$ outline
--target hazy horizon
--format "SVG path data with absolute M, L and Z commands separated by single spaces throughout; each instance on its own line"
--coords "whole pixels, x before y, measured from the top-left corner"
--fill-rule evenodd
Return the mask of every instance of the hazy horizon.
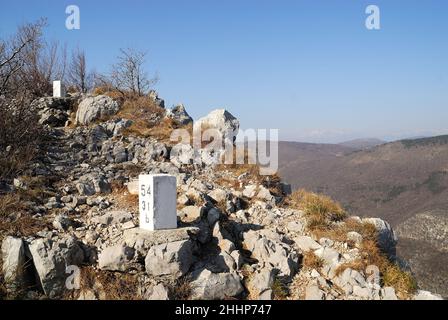
M 446 122 L 448 115 L 448 45 L 446 39 L 448 28 L 448 3 L 439 1 L 403 1 L 284 1 L 281 6 L 274 2 L 262 1 L 191 2 L 175 1 L 129 1 L 125 2 L 87 1 L 45 1 L 33 2 L 19 0 L 4 2 L 0 16 L 0 37 L 13 34 L 18 24 L 44 17 L 48 18 L 47 38 L 67 44 L 68 49 L 79 47 L 86 51 L 88 67 L 105 73 L 118 54 L 119 48 L 131 47 L 148 52 L 148 70 L 159 73 L 160 81 L 155 88 L 166 101 L 168 107 L 182 102 L 195 120 L 213 109 L 225 107 L 241 121 L 242 128 L 279 128 L 281 140 L 334 143 L 353 139 L 370 137 L 387 140 L 448 133 Z M 365 28 L 366 6 L 376 4 L 381 9 L 381 30 L 369 30 Z M 69 30 L 65 28 L 66 7 L 72 4 L 79 6 L 81 14 L 81 30 Z

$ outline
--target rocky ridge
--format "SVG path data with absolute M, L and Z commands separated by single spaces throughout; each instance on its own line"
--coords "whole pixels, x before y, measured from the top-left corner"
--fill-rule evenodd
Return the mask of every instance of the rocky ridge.
M 422 291 L 405 295 L 392 286 L 385 285 L 381 275 L 354 267 L 356 262 L 363 258 L 363 234 L 350 230 L 336 239 L 317 235 L 309 228 L 310 218 L 305 210 L 285 205 L 288 188 L 279 181 L 254 174 L 253 166 L 234 167 L 218 165 L 219 155 L 204 149 L 194 150 L 190 145 L 182 145 L 176 156 L 170 156 L 176 147 L 153 138 L 129 134 L 132 120 L 111 116 L 119 114 L 119 103 L 108 96 L 77 96 L 63 99 L 43 98 L 34 103 L 48 132 L 50 141 L 41 157 L 33 163 L 28 171 L 14 180 L 7 188 L 11 192 L 28 192 L 35 181 L 44 182 L 45 196 L 23 203 L 25 211 L 36 221 L 45 221 L 37 233 L 7 232 L 2 241 L 2 267 L 5 285 L 10 295 L 18 295 L 27 299 L 49 298 L 88 299 L 130 298 L 137 299 L 224 299 L 232 297 L 243 299 L 323 299 L 395 300 L 399 298 L 416 299 L 439 299 L 437 295 Z M 135 180 L 142 173 L 166 173 L 176 176 L 178 188 L 178 229 L 144 232 L 138 228 L 138 211 Z M 392 258 L 397 238 L 389 224 L 381 219 L 351 217 L 331 224 L 342 230 L 347 225 L 374 226 L 379 247 Z M 226 140 L 233 141 L 239 126 L 239 121 L 226 110 L 216 110 L 199 121 L 218 129 Z M 182 126 L 193 121 L 182 104 L 164 112 L 166 117 Z M 120 288 L 132 288 L 130 294 L 122 291 L 113 297 L 113 281 L 118 281 Z M 153 92 L 152 97 L 161 109 L 165 106 L 163 101 Z M 11 215 L 12 222 L 21 217 Z

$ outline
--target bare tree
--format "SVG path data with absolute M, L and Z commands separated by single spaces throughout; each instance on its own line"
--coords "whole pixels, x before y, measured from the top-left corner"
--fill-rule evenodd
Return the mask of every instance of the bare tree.
M 61 48 L 57 42 L 48 43 L 42 42 L 31 46 L 26 50 L 25 63 L 22 69 L 22 76 L 21 83 L 33 89 L 33 94 L 36 96 L 42 96 L 51 94 L 52 90 L 52 81 L 57 79 L 60 80 L 64 80 L 65 76 L 66 62 L 66 48 L 65 46 Z
M 0 90 L 3 95 L 8 94 L 13 96 L 19 92 L 25 90 L 35 96 L 43 96 L 51 93 L 52 89 L 51 81 L 57 79 L 63 80 L 65 75 L 66 55 L 66 47 L 61 48 L 57 42 L 47 43 L 43 37 L 43 29 L 46 25 L 46 19 L 41 19 L 34 23 L 29 23 L 19 27 L 17 33 L 9 40 L 0 40 Z
M 116 89 L 123 93 L 129 92 L 135 95 L 141 96 L 147 93 L 151 86 L 157 82 L 157 77 L 149 78 L 147 73 L 144 69 L 146 54 L 147 53 L 127 48 L 129 49 L 120 49 L 120 54 L 117 63 L 112 66 L 112 70 L 110 77 L 111 82 Z
M 68 73 L 68 80 L 70 84 L 77 88 L 80 92 L 85 93 L 91 88 L 92 74 L 88 73 L 87 68 L 85 53 L 78 48 L 77 50 L 73 51 Z
M 27 63 L 28 53 L 30 50 L 42 47 L 42 30 L 46 25 L 46 19 L 41 19 L 37 21 L 38 22 L 26 24 L 18 28 L 17 33 L 9 40 L 0 40 L 0 91 L 3 95 L 8 94 L 12 91 L 14 92 L 20 79 L 24 77 L 20 74 Z

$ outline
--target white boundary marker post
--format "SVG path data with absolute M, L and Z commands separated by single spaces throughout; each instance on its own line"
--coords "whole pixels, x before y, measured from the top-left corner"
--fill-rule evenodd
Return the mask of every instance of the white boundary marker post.
M 177 229 L 177 211 L 176 207 L 177 201 L 176 177 L 165 174 L 156 174 L 154 175 L 140 175 L 139 178 L 139 225 L 141 229 L 153 231 L 155 230 L 168 229 Z
M 62 81 L 58 80 L 57 81 L 53 81 L 53 97 L 58 98 L 65 97 L 65 89 L 62 83 Z

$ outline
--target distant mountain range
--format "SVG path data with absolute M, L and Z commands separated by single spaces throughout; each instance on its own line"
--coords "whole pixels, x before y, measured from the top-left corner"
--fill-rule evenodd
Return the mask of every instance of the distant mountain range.
M 329 195 L 341 202 L 350 213 L 362 216 L 378 216 L 390 222 L 398 232 L 401 239 L 398 250 L 399 254 L 408 262 L 423 288 L 448 296 L 448 246 L 446 242 L 448 238 L 448 135 L 427 138 L 409 139 L 387 143 L 377 139 L 363 139 L 350 141 L 339 144 L 317 144 L 293 142 L 279 142 L 279 170 L 281 177 L 295 188 L 303 188 Z M 439 222 L 439 227 L 435 229 L 435 221 Z M 437 270 L 437 275 L 433 274 L 430 270 Z
M 376 138 L 366 138 L 362 139 L 357 139 L 346 141 L 338 144 L 340 145 L 358 150 L 369 149 L 376 146 L 381 145 L 386 143 L 387 142 Z

